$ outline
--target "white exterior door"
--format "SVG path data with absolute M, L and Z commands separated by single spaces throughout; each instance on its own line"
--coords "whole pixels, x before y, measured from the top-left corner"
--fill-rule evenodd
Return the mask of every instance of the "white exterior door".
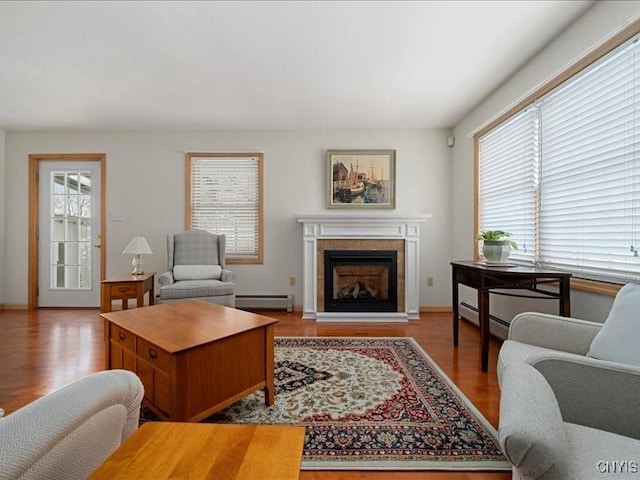
M 100 161 L 47 161 L 40 163 L 39 172 L 38 306 L 43 307 L 99 307 L 100 303 L 100 202 Z

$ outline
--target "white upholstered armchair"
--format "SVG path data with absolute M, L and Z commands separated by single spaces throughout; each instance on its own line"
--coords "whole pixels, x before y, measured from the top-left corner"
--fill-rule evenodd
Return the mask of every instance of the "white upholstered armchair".
M 123 370 L 110 370 L 92 374 L 51 393 L 0 419 L 0 479 L 62 479 L 66 480 L 85 479 L 126 439 L 138 428 L 141 402 L 144 391 L 142 383 L 134 373 Z
M 159 303 L 195 298 L 235 308 L 235 273 L 225 268 L 225 255 L 226 239 L 225 235 L 217 235 L 201 230 L 193 229 L 182 233 L 167 236 L 168 270 L 157 278 L 160 284 L 158 299 Z
M 600 323 L 533 312 L 519 314 L 511 322 L 508 338 L 501 347 L 498 363 L 498 377 L 501 389 L 499 439 L 504 453 L 514 466 L 512 478 L 556 480 L 595 478 L 636 478 L 640 473 L 640 410 L 637 405 L 640 391 L 640 319 L 637 313 L 640 306 L 640 285 L 628 284 L 618 292 L 609 315 L 604 323 Z M 619 475 L 611 475 L 614 461 L 616 466 Z

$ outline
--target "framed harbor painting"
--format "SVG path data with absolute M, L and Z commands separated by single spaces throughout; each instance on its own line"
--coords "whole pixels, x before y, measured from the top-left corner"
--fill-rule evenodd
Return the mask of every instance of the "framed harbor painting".
M 327 150 L 327 208 L 395 208 L 395 150 Z

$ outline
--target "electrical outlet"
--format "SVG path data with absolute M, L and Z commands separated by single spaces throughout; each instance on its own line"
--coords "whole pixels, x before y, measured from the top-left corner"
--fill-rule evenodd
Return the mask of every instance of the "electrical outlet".
M 434 278 L 432 277 L 427 277 L 426 280 L 426 286 L 429 287 L 433 287 L 434 283 Z
M 289 279 L 289 286 L 293 286 L 292 287 L 296 285 L 296 277 L 294 276 L 290 276 Z

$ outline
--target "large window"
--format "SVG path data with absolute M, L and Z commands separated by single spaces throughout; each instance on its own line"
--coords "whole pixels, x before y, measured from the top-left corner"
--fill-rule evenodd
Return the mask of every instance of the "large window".
M 186 163 L 187 193 L 186 197 L 187 212 L 186 219 L 188 228 L 195 228 L 226 235 L 226 257 L 228 263 L 263 263 L 262 218 L 262 187 L 263 153 L 186 153 Z
M 497 229 L 510 231 L 520 248 L 511 255 L 512 259 L 534 265 L 570 271 L 577 277 L 621 283 L 640 279 L 640 111 L 640 43 L 637 34 L 598 58 L 591 60 L 587 66 L 538 96 L 533 95 L 523 107 L 476 136 L 478 167 L 478 230 Z

